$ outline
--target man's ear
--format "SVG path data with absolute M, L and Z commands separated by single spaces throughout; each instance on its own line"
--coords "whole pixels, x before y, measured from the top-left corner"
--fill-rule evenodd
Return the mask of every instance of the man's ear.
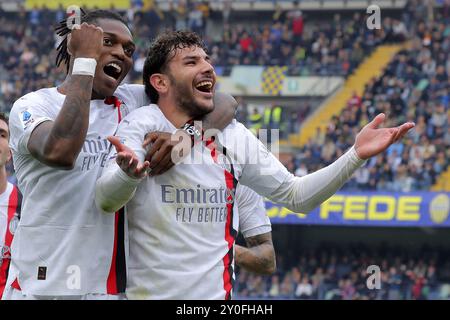
M 163 94 L 167 93 L 169 85 L 169 80 L 167 76 L 163 74 L 159 73 L 156 73 L 151 75 L 149 80 L 151 84 L 154 88 L 160 95 Z
M 12 152 L 10 148 L 9 151 L 7 161 L 8 162 L 12 160 Z

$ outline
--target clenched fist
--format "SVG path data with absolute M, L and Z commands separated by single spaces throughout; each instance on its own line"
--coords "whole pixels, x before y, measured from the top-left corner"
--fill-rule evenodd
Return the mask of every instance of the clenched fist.
M 80 24 L 82 25 L 75 25 L 72 30 L 68 37 L 68 51 L 70 55 L 74 58 L 93 58 L 97 60 L 99 59 L 103 45 L 103 32 L 102 28 L 96 26 L 91 24 L 85 23 Z

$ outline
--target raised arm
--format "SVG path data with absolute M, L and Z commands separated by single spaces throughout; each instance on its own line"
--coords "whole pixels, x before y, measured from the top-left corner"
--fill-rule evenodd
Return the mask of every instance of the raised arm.
M 385 114 L 380 114 L 370 123 L 363 128 L 357 136 L 353 147 L 337 160 L 328 166 L 304 177 L 295 177 L 284 168 L 279 161 L 266 151 L 263 150 L 259 141 L 259 149 L 257 153 L 268 166 L 262 169 L 261 163 L 245 165 L 241 179 L 241 183 L 248 186 L 261 194 L 295 212 L 308 213 L 337 192 L 362 164 L 365 160 L 386 150 L 390 145 L 403 137 L 415 124 L 407 123 L 395 128 L 378 128 L 385 119 Z
M 89 122 L 89 111 L 94 77 L 90 75 L 80 74 L 72 74 L 64 83 L 64 92 L 66 97 L 59 113 L 54 121 L 46 121 L 38 125 L 33 131 L 28 142 L 27 147 L 30 153 L 37 159 L 43 163 L 50 166 L 68 170 L 72 169 L 79 153 L 82 147 L 87 133 Z M 72 31 L 68 46 L 73 58 L 88 58 L 98 60 L 103 43 L 103 32 L 101 28 L 83 23 L 79 28 Z

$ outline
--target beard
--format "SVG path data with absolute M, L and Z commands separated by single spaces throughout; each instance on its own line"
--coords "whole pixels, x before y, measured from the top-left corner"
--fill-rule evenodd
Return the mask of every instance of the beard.
M 193 119 L 197 119 L 202 117 L 212 111 L 213 109 L 208 108 L 196 102 L 190 84 L 179 82 L 169 73 L 169 78 L 174 88 L 176 105 L 179 108 Z

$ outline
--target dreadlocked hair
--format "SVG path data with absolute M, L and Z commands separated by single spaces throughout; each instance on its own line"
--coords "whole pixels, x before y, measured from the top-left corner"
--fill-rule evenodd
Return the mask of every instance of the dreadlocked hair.
M 67 18 L 60 21 L 55 28 L 55 31 L 57 35 L 63 38 L 63 39 L 57 48 L 56 65 L 58 68 L 63 61 L 66 66 L 66 72 L 69 73 L 70 63 L 70 55 L 67 49 L 68 41 L 67 35 L 72 31 L 68 28 Z M 85 22 L 88 23 L 93 23 L 100 19 L 109 19 L 116 20 L 121 22 L 130 29 L 127 23 L 124 18 L 117 13 L 111 11 L 103 10 L 95 10 L 87 12 L 80 8 L 81 17 L 80 18 L 80 24 Z

